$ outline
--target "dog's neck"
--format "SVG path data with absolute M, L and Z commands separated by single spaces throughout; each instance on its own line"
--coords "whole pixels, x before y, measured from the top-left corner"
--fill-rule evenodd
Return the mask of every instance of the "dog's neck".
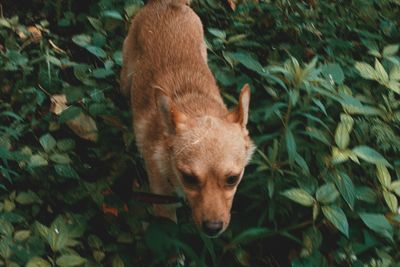
M 160 77 L 157 82 L 160 87 L 163 88 L 170 97 L 173 103 L 172 104 L 181 112 L 190 117 L 196 117 L 208 115 L 218 117 L 225 116 L 228 112 L 220 94 L 219 89 L 208 67 L 206 69 L 197 67 L 196 69 L 185 69 L 181 68 L 169 71 Z

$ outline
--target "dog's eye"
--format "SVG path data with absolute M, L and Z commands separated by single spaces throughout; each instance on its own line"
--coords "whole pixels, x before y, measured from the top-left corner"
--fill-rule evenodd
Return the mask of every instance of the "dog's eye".
M 182 176 L 184 184 L 188 185 L 189 186 L 195 186 L 199 185 L 199 181 L 196 176 L 186 174 L 182 173 Z
M 234 186 L 237 182 L 239 180 L 239 176 L 230 176 L 228 177 L 227 177 L 226 181 L 226 185 L 230 186 Z

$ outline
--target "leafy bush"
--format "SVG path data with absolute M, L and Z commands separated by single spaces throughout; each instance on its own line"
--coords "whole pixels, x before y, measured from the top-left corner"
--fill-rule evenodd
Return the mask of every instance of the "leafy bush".
M 117 94 L 122 42 L 129 24 L 129 17 L 137 12 L 144 3 L 137 0 L 46 1 L 36 0 L 30 2 L 6 1 L 1 5 L 0 32 L 0 266 L 166 266 L 179 251 L 186 255 L 186 266 L 398 266 L 400 255 L 398 250 L 400 218 L 398 200 L 400 193 L 400 59 L 399 55 L 400 25 L 400 2 L 396 0 L 336 1 L 244 0 L 235 5 L 235 1 L 197 0 L 192 5 L 204 23 L 209 55 L 209 64 L 216 76 L 228 105 L 232 106 L 243 83 L 248 82 L 252 88 L 250 131 L 258 148 L 236 196 L 230 228 L 219 239 L 207 239 L 192 225 L 187 207 L 179 208 L 179 225 L 151 217 L 151 206 L 134 200 L 131 191 L 147 191 L 146 174 L 134 144 L 127 101 Z

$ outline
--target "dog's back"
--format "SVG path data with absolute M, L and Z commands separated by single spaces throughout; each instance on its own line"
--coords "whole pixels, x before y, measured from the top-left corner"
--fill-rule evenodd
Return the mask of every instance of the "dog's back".
M 152 0 L 137 14 L 133 20 L 123 48 L 124 63 L 121 75 L 121 88 L 125 95 L 130 95 L 134 114 L 134 124 L 140 149 L 146 140 L 142 140 L 141 136 L 159 138 L 161 134 L 154 129 L 161 120 L 157 113 L 154 92 L 155 88 L 161 88 L 168 97 L 179 97 L 181 92 L 188 91 L 198 95 L 206 95 L 220 105 L 209 105 L 202 103 L 201 98 L 197 102 L 182 106 L 177 108 L 192 114 L 202 112 L 206 108 L 214 115 L 220 116 L 227 112 L 221 98 L 214 78 L 207 65 L 207 55 L 202 24 L 199 18 L 187 4 L 187 0 Z M 143 124 L 152 124 L 150 133 L 144 133 Z

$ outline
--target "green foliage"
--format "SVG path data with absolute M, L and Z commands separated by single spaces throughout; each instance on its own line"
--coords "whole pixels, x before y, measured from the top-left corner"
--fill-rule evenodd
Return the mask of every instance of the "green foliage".
M 140 0 L 115 0 L 85 1 L 68 0 L 64 1 L 6 1 L 0 5 L 0 266 L 165 266 L 174 264 L 173 257 L 184 254 L 188 266 L 399 266 L 400 219 L 398 201 L 400 194 L 400 85 L 399 29 L 400 5 L 398 0 L 336 1 L 264 1 L 242 0 L 233 11 L 225 1 L 195 0 L 192 5 L 204 23 L 210 65 L 229 107 L 234 105 L 239 91 L 245 81 L 251 85 L 252 95 L 249 130 L 258 148 L 238 190 L 232 212 L 231 226 L 219 239 L 207 239 L 194 227 L 186 207 L 178 209 L 179 225 L 153 218 L 150 206 L 131 199 L 132 190 L 147 191 L 146 174 L 134 144 L 128 101 L 118 94 L 118 78 L 122 62 L 121 47 L 131 17 L 144 5 Z M 53 95 L 66 95 L 68 103 L 54 101 Z

